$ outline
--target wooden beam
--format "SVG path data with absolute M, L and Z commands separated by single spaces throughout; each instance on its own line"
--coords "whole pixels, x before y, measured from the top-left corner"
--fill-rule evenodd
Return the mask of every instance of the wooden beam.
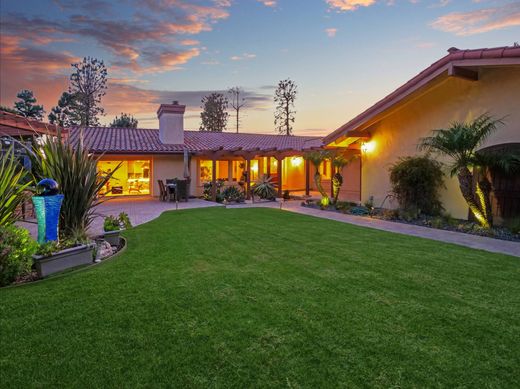
M 217 161 L 216 157 L 213 157 L 212 160 L 212 188 L 211 186 L 212 194 L 212 201 L 216 202 L 217 198 L 217 191 L 216 182 L 217 168 L 216 170 Z
M 282 196 L 282 168 L 283 156 L 282 158 L 278 158 L 277 156 L 277 165 L 278 183 L 278 197 L 281 198 Z
M 304 160 L 305 168 L 305 195 L 308 196 L 309 196 L 310 192 L 310 178 L 309 180 L 310 172 L 310 164 L 308 160 L 306 159 Z
M 270 177 L 271 175 L 271 169 L 270 171 L 271 163 L 271 158 L 269 155 L 267 158 L 267 177 Z
M 246 198 L 249 199 L 250 199 L 251 195 L 251 160 L 250 158 L 246 158 L 246 173 L 247 171 L 246 178 Z
M 350 131 L 345 135 L 345 139 L 351 137 L 361 138 L 366 139 L 370 139 L 371 135 L 369 132 L 365 131 L 360 131 L 352 130 L 354 131 Z
M 478 81 L 478 71 L 473 70 L 466 68 L 451 65 L 448 69 L 448 75 L 452 77 L 456 77 L 461 78 L 472 81 Z

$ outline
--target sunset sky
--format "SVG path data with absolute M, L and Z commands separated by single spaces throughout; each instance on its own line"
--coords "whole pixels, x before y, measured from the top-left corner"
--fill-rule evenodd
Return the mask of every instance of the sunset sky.
M 108 113 L 101 122 L 106 125 L 120 112 L 132 113 L 138 118 L 140 127 L 157 128 L 156 111 L 160 103 L 177 100 L 188 105 L 185 128 L 198 129 L 201 97 L 213 91 L 221 91 L 233 86 L 241 86 L 248 93 L 242 126 L 244 132 L 273 133 L 274 87 L 279 80 L 289 77 L 297 83 L 299 92 L 296 103 L 295 135 L 320 135 L 330 132 L 399 86 L 445 54 L 447 49 L 453 46 L 463 49 L 511 45 L 520 39 L 520 1 L 496 0 L 207 0 L 196 1 L 179 0 L 0 0 L 1 8 L 1 105 L 12 106 L 18 90 L 31 88 L 48 113 L 67 86 L 72 63 L 84 56 L 92 56 L 105 61 L 109 71 L 109 90 L 102 103 Z

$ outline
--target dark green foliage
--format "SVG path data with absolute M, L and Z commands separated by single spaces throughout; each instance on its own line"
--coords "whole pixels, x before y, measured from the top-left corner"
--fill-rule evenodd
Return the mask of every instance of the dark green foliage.
M 213 93 L 202 98 L 202 106 L 200 131 L 222 132 L 226 129 L 227 121 L 229 115 L 227 111 L 228 101 L 224 95 L 220 93 Z
M 80 109 L 78 103 L 77 95 L 67 92 L 63 92 L 58 102 L 57 106 L 53 107 L 51 111 L 48 116 L 49 122 L 63 127 L 79 126 L 81 123 L 81 116 L 79 112 Z
M 138 124 L 138 120 L 129 114 L 123 113 L 121 113 L 121 116 L 114 119 L 110 125 L 111 127 L 128 128 L 137 128 Z
M 275 200 L 277 192 L 272 182 L 272 178 L 264 175 L 257 180 L 254 184 L 252 189 L 253 195 L 257 195 L 260 199 L 271 200 Z
M 520 301 L 520 261 L 513 257 L 271 209 L 211 208 L 164 212 L 158 219 L 124 232 L 129 244 L 121 255 L 96 267 L 21 287 L 0 290 L 0 368 L 3 388 L 56 387 L 243 388 L 514 388 L 518 386 Z
M 392 193 L 398 201 L 401 209 L 409 213 L 417 216 L 422 213 L 429 215 L 439 215 L 443 209 L 439 192 L 444 185 L 444 176 L 441 163 L 426 156 L 415 156 L 401 158 L 389 168 L 392 188 Z
M 283 193 L 282 198 L 285 200 L 290 200 L 291 196 L 290 195 L 290 191 L 288 190 L 284 190 Z
M 0 286 L 8 285 L 15 281 L 20 276 L 30 272 L 32 264 L 32 255 L 36 252 L 37 244 L 31 237 L 28 230 L 11 225 L 9 226 L 0 226 Z
M 87 230 L 94 217 L 95 207 L 106 200 L 98 195 L 113 174 L 118 170 L 119 164 L 111 173 L 105 174 L 97 170 L 97 163 L 100 157 L 89 153 L 89 149 L 78 142 L 75 146 L 68 142 L 50 138 L 46 138 L 42 144 L 35 146 L 31 153 L 33 170 L 37 181 L 43 178 L 51 177 L 58 182 L 60 191 L 64 196 L 60 216 L 60 237 L 80 241 L 85 239 Z
M 449 168 L 452 176 L 457 176 L 461 193 L 477 221 L 485 228 L 490 228 L 493 224 L 493 218 L 490 197 L 492 186 L 489 178 L 491 169 L 496 169 L 506 173 L 520 168 L 520 156 L 507 152 L 495 153 L 479 152 L 478 150 L 490 135 L 496 131 L 499 125 L 503 125 L 503 120 L 494 118 L 485 114 L 470 122 L 453 122 L 449 128 L 434 130 L 432 136 L 422 139 L 419 148 L 449 157 L 450 161 Z
M 504 226 L 509 229 L 512 233 L 516 234 L 520 234 L 520 217 L 515 217 L 517 218 L 512 218 L 507 220 L 504 222 Z
M 16 109 L 1 105 L 0 106 L 0 111 L 3 111 L 11 113 L 18 115 L 19 115 L 19 113 Z
M 223 188 L 225 184 L 225 180 L 223 179 L 218 179 L 220 180 L 216 180 L 216 201 L 220 203 L 224 200 L 224 198 L 222 194 L 222 188 Z M 206 200 L 211 201 L 212 199 L 212 182 L 205 182 L 203 185 L 203 198 Z
M 118 217 L 110 215 L 105 217 L 103 226 L 105 232 L 116 231 L 123 229 L 127 229 L 132 227 L 130 220 L 127 213 L 121 212 Z
M 107 84 L 107 70 L 103 61 L 95 58 L 85 57 L 81 62 L 72 64 L 73 72 L 70 77 L 70 82 L 69 93 L 75 96 L 74 114 L 79 117 L 80 125 L 85 126 L 94 126 L 99 125 L 99 116 L 104 114 L 104 110 L 101 106 L 101 99 L 106 94 Z
M 35 104 L 37 100 L 34 96 L 32 90 L 22 90 L 16 95 L 19 100 L 14 103 L 15 109 L 19 115 L 30 118 L 33 118 L 39 120 L 43 120 L 44 111 L 43 106 Z
M 297 94 L 297 87 L 294 81 L 288 79 L 280 81 L 275 92 L 274 101 L 276 103 L 275 118 L 274 123 L 279 134 L 286 135 L 292 135 L 293 126 L 292 126 L 295 121 L 295 116 L 296 112 L 294 109 L 294 104 Z
M 242 202 L 245 200 L 245 196 L 244 192 L 235 186 L 227 186 L 222 193 L 222 198 L 228 202 Z
M 20 166 L 15 156 L 13 145 L 7 150 L 0 153 L 0 226 L 11 224 L 18 220 L 17 208 L 28 198 L 25 194 L 26 190 L 32 182 L 28 177 L 27 171 Z

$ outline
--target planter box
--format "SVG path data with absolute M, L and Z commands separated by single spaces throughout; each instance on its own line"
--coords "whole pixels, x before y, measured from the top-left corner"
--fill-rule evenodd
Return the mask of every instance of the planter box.
M 120 243 L 120 230 L 118 230 L 114 231 L 104 232 L 103 239 L 107 241 L 111 246 L 114 246 L 119 247 Z
M 95 248 L 95 244 L 89 244 L 70 248 L 60 251 L 50 256 L 46 257 L 38 255 L 33 256 L 37 272 L 40 277 L 45 277 L 52 274 L 71 268 L 83 265 L 91 264 L 93 261 L 93 249 Z

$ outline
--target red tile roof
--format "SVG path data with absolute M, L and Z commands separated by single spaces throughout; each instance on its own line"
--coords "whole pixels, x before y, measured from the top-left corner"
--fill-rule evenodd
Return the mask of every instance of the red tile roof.
M 361 125 L 378 114 L 388 109 L 402 100 L 413 92 L 448 70 L 450 66 L 458 66 L 462 67 L 467 66 L 475 67 L 484 66 L 511 65 L 520 65 L 520 46 L 507 46 L 505 47 L 482 49 L 460 50 L 456 48 L 450 48 L 447 55 L 437 61 L 390 94 L 330 134 L 323 138 L 324 145 L 332 142 L 349 131 L 355 130 Z
M 58 126 L 32 119 L 6 111 L 0 110 L 0 135 L 15 136 L 30 136 L 46 134 L 51 135 L 56 135 L 60 129 L 64 135 L 65 134 L 64 130 Z
M 241 148 L 245 151 L 258 149 L 260 151 L 265 151 L 275 149 L 279 151 L 286 150 L 300 151 L 322 146 L 321 137 L 301 136 L 269 135 L 245 133 L 184 131 L 185 140 L 184 145 L 176 144 L 162 144 L 159 139 L 159 129 L 143 129 L 100 127 L 90 127 L 83 130 L 85 144 L 89 146 L 91 152 L 98 153 L 182 153 L 185 149 L 191 152 L 202 152 L 220 149 L 227 150 L 233 150 Z M 71 128 L 70 132 L 72 141 L 77 142 L 80 135 L 80 128 Z

